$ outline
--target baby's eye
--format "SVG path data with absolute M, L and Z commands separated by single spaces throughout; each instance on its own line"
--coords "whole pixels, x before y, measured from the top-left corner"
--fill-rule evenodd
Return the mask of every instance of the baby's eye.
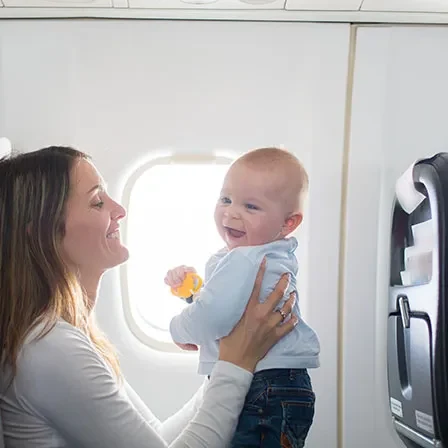
M 221 197 L 220 200 L 223 204 L 230 204 L 231 202 L 229 198 L 227 197 Z
M 256 206 L 252 204 L 246 204 L 246 208 L 250 210 L 258 210 L 260 209 Z

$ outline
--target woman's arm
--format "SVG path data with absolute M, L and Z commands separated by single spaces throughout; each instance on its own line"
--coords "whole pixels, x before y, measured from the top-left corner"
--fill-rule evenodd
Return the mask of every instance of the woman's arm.
M 231 363 L 219 360 L 212 371 L 210 381 L 204 392 L 204 399 L 195 417 L 170 447 L 175 448 L 198 448 L 227 447 L 235 431 L 242 408 L 253 377 L 252 373 Z
M 18 374 L 13 384 L 18 398 L 26 408 L 40 416 L 71 445 L 93 448 L 105 447 L 110 448 L 166 448 L 168 444 L 146 418 L 143 412 L 131 403 L 124 389 L 119 387 L 110 370 L 83 334 L 72 326 L 62 323 L 41 339 L 25 346 L 18 364 Z M 170 446 L 174 448 L 221 448 L 228 444 L 235 428 L 252 376 L 250 372 L 226 362 L 222 362 L 217 365 L 204 397 L 203 405 L 184 430 Z
M 180 434 L 192 420 L 195 416 L 203 401 L 204 395 L 204 391 L 209 380 L 205 380 L 201 386 L 191 399 L 179 410 L 173 415 L 162 422 L 160 433 L 169 446 Z
M 126 391 L 133 405 L 146 420 L 159 434 L 165 442 L 169 445 L 185 430 L 191 421 L 191 426 L 186 432 L 192 440 L 185 441 L 185 436 L 180 439 L 180 447 L 189 446 L 207 446 L 208 440 L 208 432 L 217 433 L 219 437 L 226 438 L 230 430 L 230 437 L 235 429 L 236 420 L 234 417 L 239 415 L 238 407 L 242 405 L 247 390 L 245 384 L 250 383 L 252 376 L 247 374 L 248 372 L 224 361 L 219 361 L 213 372 L 211 381 L 205 380 L 203 384 L 193 397 L 176 413 L 161 423 L 146 406 L 135 391 L 126 382 Z M 226 407 L 235 408 L 227 417 L 234 421 L 227 422 L 222 419 L 222 414 L 215 408 L 218 401 Z M 235 375 L 240 376 L 242 383 L 237 382 L 237 388 L 243 388 L 240 394 L 234 386 Z M 222 402 L 227 400 L 231 401 L 229 406 Z M 212 434 L 213 440 L 217 434 Z M 177 448 L 176 444 L 172 446 Z M 198 415 L 196 414 L 200 408 Z
M 209 383 L 206 379 L 204 383 L 188 402 L 174 414 L 162 422 L 154 416 L 154 415 L 127 382 L 126 385 L 126 391 L 132 403 L 145 419 L 159 434 L 165 442 L 169 445 L 178 437 L 195 415 L 202 403 L 205 383 Z
M 140 414 L 143 418 L 156 432 L 160 434 L 162 427 L 162 423 L 150 410 L 141 399 L 139 396 L 129 384 L 126 380 L 124 385 L 126 393 L 129 399 L 135 408 Z

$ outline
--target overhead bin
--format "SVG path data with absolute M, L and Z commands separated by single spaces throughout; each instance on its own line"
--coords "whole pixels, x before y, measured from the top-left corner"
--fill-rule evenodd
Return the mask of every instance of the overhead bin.
M 286 0 L 286 10 L 298 10 L 321 11 L 356 11 L 360 9 L 363 0 Z
M 123 18 L 189 20 L 220 20 L 314 22 L 381 23 L 409 23 L 448 24 L 448 0 L 0 0 L 0 18 L 90 17 L 101 18 Z
M 228 10 L 264 10 L 262 9 L 280 10 L 284 9 L 285 4 L 285 0 L 212 0 L 129 0 L 129 8 L 136 8 L 161 9 L 205 9 Z
M 444 13 L 448 12 L 448 0 L 364 0 L 361 7 L 361 11 L 388 12 L 409 12 L 432 13 Z
M 4 2 L 4 6 L 9 7 L 28 7 L 37 8 L 35 7 L 44 8 L 109 8 L 113 7 L 112 0 L 0 0 Z

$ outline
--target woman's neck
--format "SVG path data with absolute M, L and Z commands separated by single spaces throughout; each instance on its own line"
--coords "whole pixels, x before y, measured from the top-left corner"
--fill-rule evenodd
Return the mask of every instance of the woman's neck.
M 89 301 L 89 307 L 91 310 L 95 306 L 98 294 L 98 292 L 102 275 L 96 275 L 79 272 L 79 278 L 80 284 L 83 290 L 87 296 Z

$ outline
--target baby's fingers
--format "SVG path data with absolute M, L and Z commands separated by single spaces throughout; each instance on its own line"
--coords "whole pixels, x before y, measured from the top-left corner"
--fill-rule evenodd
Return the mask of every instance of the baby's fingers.
M 173 288 L 177 287 L 181 285 L 183 278 L 175 271 L 177 270 L 172 270 L 167 273 L 167 274 L 165 278 L 165 283 L 169 286 Z

